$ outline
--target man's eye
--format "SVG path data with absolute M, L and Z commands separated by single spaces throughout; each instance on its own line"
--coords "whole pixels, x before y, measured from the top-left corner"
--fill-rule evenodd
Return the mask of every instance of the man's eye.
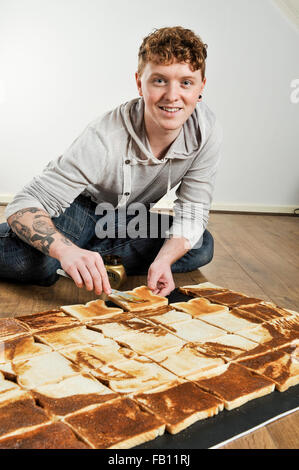
M 184 80 L 183 83 L 185 86 L 189 86 L 193 83 L 189 80 Z
M 155 81 L 154 82 L 159 84 L 164 83 L 164 80 L 161 78 L 157 78 L 153 80 Z

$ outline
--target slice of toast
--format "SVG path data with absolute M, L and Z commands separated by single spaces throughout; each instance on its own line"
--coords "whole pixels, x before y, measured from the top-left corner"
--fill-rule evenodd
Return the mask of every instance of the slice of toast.
M 23 326 L 27 326 L 33 334 L 44 330 L 48 330 L 53 328 L 73 326 L 80 324 L 78 320 L 66 314 L 60 310 L 51 310 L 44 312 L 39 312 L 34 314 L 28 315 L 23 315 L 17 318 Z
M 37 356 L 21 361 L 17 361 L 12 365 L 17 375 L 17 381 L 20 386 L 26 389 L 30 389 L 35 388 L 41 385 L 60 381 L 67 377 L 78 374 L 80 371 L 79 367 L 74 364 L 58 353 L 56 352 L 52 352 Z
M 72 346 L 90 344 L 107 345 L 111 344 L 109 338 L 105 338 L 103 334 L 97 331 L 94 331 L 84 326 L 76 326 L 78 327 L 63 328 L 48 330 L 38 333 L 35 336 L 39 341 L 45 344 L 58 351 L 62 348 Z
M 142 330 L 152 325 L 152 323 L 142 318 L 135 317 L 131 314 L 123 313 L 124 314 L 114 316 L 104 319 L 95 321 L 92 325 L 88 325 L 90 329 L 100 332 L 107 337 L 115 339 L 119 339 L 123 336 L 133 331 L 137 332 Z
M 164 326 L 163 328 L 167 329 L 172 333 L 185 341 L 190 342 L 203 342 L 213 338 L 221 337 L 225 332 L 224 330 L 212 325 L 207 324 L 207 323 L 197 319 L 192 319 L 185 322 L 181 322 L 173 323 L 170 325 Z
M 129 291 L 125 291 L 125 293 L 135 295 L 139 297 L 145 301 L 141 303 L 136 303 L 130 302 L 114 294 L 110 294 L 108 297 L 112 302 L 121 307 L 125 310 L 131 312 L 144 312 L 150 310 L 154 310 L 162 307 L 168 305 L 168 298 L 159 296 L 153 294 L 151 290 L 146 286 L 141 286 Z
M 223 402 L 212 395 L 199 389 L 196 385 L 190 382 L 183 382 L 165 390 L 154 392 L 150 391 L 145 393 L 135 395 L 134 398 L 138 403 L 140 403 L 165 422 L 167 431 L 172 434 L 176 434 L 196 422 L 218 414 L 218 412 L 223 410 Z
M 21 433 L 1 439 L 0 437 L 0 449 L 87 449 L 91 447 L 78 439 L 69 426 L 60 422 L 56 422 L 40 426 L 36 426 Z
M 222 329 L 230 333 L 237 333 L 243 330 L 248 330 L 255 327 L 264 322 L 251 314 L 244 312 L 244 313 L 235 308 L 227 312 L 222 312 L 203 314 L 201 315 L 200 320 L 204 322 Z
M 24 392 L 18 384 L 9 380 L 4 379 L 3 373 L 2 375 L 1 373 L 0 380 L 0 404 L 7 401 L 24 394 Z
M 30 335 L 31 333 L 28 326 L 24 325 L 15 318 L 0 318 L 0 343 L 4 341 L 13 339 L 17 337 Z
M 6 393 L 6 399 L 0 402 L 0 437 L 22 432 L 27 428 L 35 425 L 49 422 L 49 418 L 43 409 L 37 406 L 30 393 L 20 390 L 9 396 Z
M 120 314 L 124 311 L 120 308 L 108 307 L 104 301 L 99 299 L 88 302 L 84 305 L 81 304 L 73 305 L 62 306 L 61 309 L 68 314 L 71 315 L 79 320 L 84 323 L 89 323 L 100 319 L 109 317 L 118 314 Z
M 236 307 L 249 304 L 256 304 L 263 301 L 257 298 L 248 296 L 239 292 L 232 291 L 228 290 L 228 291 L 220 293 L 204 295 L 207 299 L 214 303 L 216 303 L 230 307 Z
M 118 395 L 109 389 L 91 376 L 91 375 L 82 373 L 78 375 L 69 377 L 58 382 L 41 386 L 36 388 L 32 392 L 33 396 L 37 401 L 46 411 L 51 418 L 61 417 L 94 404 L 98 404 L 109 401 L 118 397 Z
M 154 390 L 165 386 L 165 384 L 171 384 L 177 381 L 177 376 L 155 363 L 150 359 L 146 357 L 137 355 L 134 359 L 124 360 L 114 365 L 104 366 L 95 370 L 91 371 L 92 375 L 102 382 L 108 385 L 110 389 L 117 393 L 126 394 L 130 394 L 138 392 L 142 392 L 150 389 Z
M 183 286 L 178 288 L 180 292 L 184 293 L 183 294 L 195 297 L 199 297 L 228 291 L 228 289 L 221 287 L 209 282 L 206 282 L 202 283 Z
M 200 388 L 214 394 L 223 401 L 227 410 L 231 410 L 242 405 L 247 402 L 270 393 L 274 390 L 275 386 L 274 382 L 261 376 L 238 364 L 230 363 L 223 368 L 218 370 L 216 374 L 204 379 L 201 379 L 195 382 Z
M 131 348 L 134 351 L 140 354 L 150 357 L 151 353 L 170 349 L 182 346 L 185 344 L 185 341 L 172 334 L 165 328 L 161 327 L 157 325 L 153 325 L 143 329 L 138 332 L 132 332 L 122 336 L 118 342 L 125 347 Z
M 252 340 L 269 348 L 274 349 L 289 345 L 292 342 L 299 339 L 299 321 L 293 317 L 291 318 L 284 318 L 272 320 L 264 323 L 256 327 L 249 330 L 243 330 L 238 334 Z
M 134 401 L 128 398 L 122 398 L 106 404 L 100 405 L 84 412 L 75 413 L 63 419 L 66 424 L 70 425 L 79 436 L 93 448 L 104 449 L 109 449 L 113 448 L 120 449 L 127 449 L 141 444 L 154 439 L 158 436 L 163 434 L 165 430 L 165 424 L 162 420 L 150 413 L 144 410 Z
M 151 358 L 160 365 L 179 377 L 184 378 L 193 379 L 193 377 L 197 377 L 204 374 L 209 371 L 224 364 L 224 361 L 218 357 L 213 357 L 206 354 L 202 354 L 199 350 L 194 347 L 193 343 L 186 343 L 184 346 L 151 354 Z
M 243 359 L 256 356 L 256 355 L 261 354 L 268 351 L 269 349 L 237 334 L 226 334 L 214 340 L 208 341 L 204 343 L 199 343 L 193 346 L 195 348 L 200 352 L 208 357 L 215 357 L 222 358 L 225 362 L 238 361 L 239 359 Z
M 257 356 L 253 358 L 240 361 L 239 364 L 248 368 L 270 379 L 275 382 L 276 389 L 282 392 L 286 390 L 290 387 L 299 384 L 299 346 L 295 344 Z
M 35 342 L 33 336 L 19 336 L 13 339 L 7 340 L 0 344 L 0 363 L 6 363 L 6 362 L 19 360 L 46 353 L 51 352 L 51 347 Z
M 182 322 L 190 321 L 193 317 L 188 313 L 187 313 L 174 309 L 161 313 L 160 311 L 156 311 L 152 313 L 147 314 L 146 319 L 155 324 L 162 325 L 166 326 Z
M 110 340 L 111 344 L 105 345 L 78 345 L 60 349 L 59 353 L 80 367 L 81 370 L 87 372 L 97 369 L 106 365 L 114 365 L 125 359 L 130 359 L 135 357 L 137 353 L 127 348 L 121 346 L 112 340 Z
M 254 314 L 257 317 L 265 321 L 270 321 L 277 318 L 281 318 L 293 316 L 293 312 L 280 308 L 269 302 L 262 302 L 257 304 L 247 305 L 243 305 L 241 309 L 243 311 Z
M 228 306 L 224 306 L 217 304 L 212 304 L 207 298 L 202 297 L 192 299 L 187 302 L 178 302 L 170 304 L 170 306 L 180 311 L 188 313 L 195 318 L 200 318 L 204 314 L 222 312 L 228 312 L 229 310 Z

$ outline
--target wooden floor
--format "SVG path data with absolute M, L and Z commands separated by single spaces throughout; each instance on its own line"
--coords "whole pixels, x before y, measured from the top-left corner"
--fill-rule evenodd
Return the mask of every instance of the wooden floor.
M 176 286 L 198 283 L 206 280 L 243 293 L 269 300 L 282 307 L 299 311 L 299 217 L 268 215 L 249 215 L 214 213 L 210 215 L 209 229 L 215 238 L 215 252 L 213 262 L 197 271 L 175 275 Z M 15 316 L 26 313 L 32 313 L 69 304 L 84 303 L 95 298 L 94 294 L 78 288 L 68 279 L 61 278 L 53 287 L 24 286 L 0 282 L 0 317 Z M 222 449 L 299 449 L 299 410 L 226 445 Z M 146 283 L 146 276 L 130 276 L 123 288 L 125 290 Z M 0 207 L 0 222 L 4 220 L 4 207 Z

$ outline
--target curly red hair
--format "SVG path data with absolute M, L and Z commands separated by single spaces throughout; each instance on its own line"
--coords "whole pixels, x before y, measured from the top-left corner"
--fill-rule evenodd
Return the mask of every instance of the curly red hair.
M 175 59 L 179 62 L 184 62 L 189 63 L 192 71 L 201 70 L 202 79 L 205 79 L 205 61 L 207 57 L 207 44 L 203 43 L 202 39 L 191 30 L 178 26 L 173 27 L 167 27 L 156 29 L 150 34 L 144 38 L 139 50 L 138 57 L 138 73 L 141 77 L 146 63 L 151 61 L 157 64 L 163 64 L 168 65 L 172 63 Z

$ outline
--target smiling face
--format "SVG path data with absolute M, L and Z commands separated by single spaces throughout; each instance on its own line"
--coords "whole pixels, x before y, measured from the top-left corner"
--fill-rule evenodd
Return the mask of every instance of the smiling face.
M 143 97 L 145 105 L 144 116 L 146 128 L 149 133 L 153 132 L 171 134 L 178 133 L 182 126 L 193 112 L 205 85 L 206 79 L 202 80 L 200 69 L 193 72 L 187 62 L 180 63 L 175 60 L 172 64 L 168 65 L 154 63 L 150 61 L 145 66 L 141 76 L 136 72 L 135 76 L 138 89 L 139 95 Z

